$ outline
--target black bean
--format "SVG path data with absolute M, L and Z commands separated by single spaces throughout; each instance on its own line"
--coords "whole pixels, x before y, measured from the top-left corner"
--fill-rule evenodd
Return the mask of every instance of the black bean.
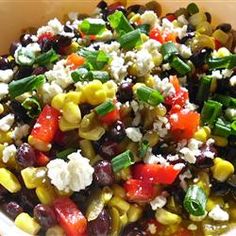
M 28 143 L 25 143 L 21 144 L 17 151 L 16 160 L 21 166 L 26 167 L 33 166 L 35 163 L 36 159 L 36 155 L 34 150 Z
M 54 43 L 54 42 L 50 40 L 45 38 L 44 40 L 43 38 L 42 42 L 41 40 L 39 44 L 42 51 L 42 52 L 46 52 L 50 50 L 52 47 L 53 49 Z
M 22 66 L 20 67 L 19 68 L 17 72 L 16 72 L 14 76 L 16 80 L 24 78 L 30 76 L 32 74 L 33 68 L 29 66 Z
M 111 164 L 110 162 L 105 160 L 100 160 L 102 161 L 98 161 L 94 166 L 94 179 L 97 184 L 101 186 L 103 186 L 112 185 L 114 182 L 114 175 Z
M 103 1 L 101 1 L 97 4 L 97 8 L 99 8 L 103 10 L 103 9 L 107 8 L 107 3 L 106 2 L 102 0 Z
M 216 93 L 220 93 L 225 94 L 230 90 L 230 86 L 229 79 L 225 79 L 221 80 L 222 79 L 217 79 L 217 84 Z
M 43 204 L 39 204 L 34 207 L 34 216 L 35 218 L 40 224 L 43 228 L 47 229 L 57 224 L 56 216 L 54 211 L 50 206 Z
M 57 48 L 60 48 L 58 49 L 69 46 L 71 44 L 72 40 L 71 38 L 66 36 L 60 35 L 58 39 L 56 41 Z
M 11 202 L 3 204 L 3 209 L 7 214 L 8 216 L 14 220 L 19 214 L 23 212 L 23 208 L 16 202 L 12 201 Z
M 73 28 L 67 25 L 64 25 L 64 30 L 65 32 L 69 32 L 69 33 L 73 32 Z
M 126 82 L 124 82 L 119 86 L 117 96 L 118 94 L 118 100 L 123 103 L 127 102 L 128 101 L 132 101 L 133 97 L 133 90 L 132 92 L 133 83 L 125 81 Z
M 193 32 L 196 30 L 195 26 L 191 25 L 193 24 L 188 24 L 187 27 L 187 31 L 188 33 Z
M 197 67 L 199 67 L 205 64 L 206 62 L 206 58 L 211 54 L 212 50 L 212 49 L 209 48 L 205 48 L 201 50 L 194 53 L 190 58 L 191 62 Z
M 135 222 L 136 223 L 132 223 L 126 226 L 121 234 L 121 236 L 142 236 L 146 235 L 145 233 L 137 223 Z
M 235 191 L 236 191 L 236 175 L 232 175 L 227 181 L 228 184 L 231 188 L 232 189 Z
M 12 113 L 14 113 L 15 116 L 17 121 L 23 121 L 25 123 L 29 122 L 30 119 L 29 118 L 27 114 L 27 112 L 25 108 L 21 105 L 21 103 L 16 100 L 12 100 L 10 103 L 9 107 Z
M 114 141 L 120 142 L 121 141 L 126 137 L 125 127 L 123 122 L 119 120 L 115 122 L 112 126 L 109 132 L 109 137 Z
M 231 137 L 230 135 L 228 139 L 229 141 L 229 145 L 232 147 L 236 147 L 236 136 L 231 135 Z
M 208 22 L 211 23 L 212 21 L 212 17 L 210 13 L 209 12 L 205 12 L 206 17 Z
M 226 33 L 230 32 L 232 28 L 231 24 L 225 23 L 221 23 L 223 24 L 219 24 L 216 28 L 217 29 L 219 29 L 225 32 Z
M 47 70 L 47 68 L 45 67 L 38 67 L 34 69 L 32 73 L 33 75 L 37 75 L 44 74 Z
M 7 59 L 8 58 L 3 57 L 1 58 L 0 56 L 0 70 L 4 70 L 9 69 L 11 68 L 10 64 Z
M 9 50 L 10 55 L 14 56 L 14 54 L 16 50 L 20 45 L 20 43 L 18 42 L 12 42 L 10 47 Z
M 91 236 L 108 236 L 111 228 L 111 218 L 106 209 L 103 209 L 102 211 L 95 220 L 89 222 L 88 225 L 88 235 Z
M 145 6 L 137 4 L 133 5 L 132 5 L 127 8 L 127 14 L 130 14 L 131 12 L 136 13 L 143 14 L 145 12 L 146 8 Z
M 2 202 L 6 196 L 8 192 L 1 184 L 0 186 L 0 202 Z
M 82 103 L 84 104 L 80 104 L 79 106 L 82 118 L 84 115 L 85 117 L 85 115 L 90 113 L 91 111 L 92 108 L 93 110 L 93 106 L 87 103 Z
M 155 12 L 157 15 L 158 16 L 160 17 L 162 12 L 162 8 L 160 4 L 161 3 L 159 3 L 156 1 L 149 1 L 151 2 L 147 2 L 145 5 L 145 6 L 147 10 L 151 10 Z
M 211 191 L 213 192 L 215 196 L 225 196 L 230 192 L 230 188 L 228 184 L 226 183 L 221 182 L 214 180 L 213 179 L 212 184 Z
M 99 153 L 102 157 L 106 159 L 110 159 L 117 155 L 118 153 L 118 143 L 113 141 L 109 141 L 109 140 L 101 144 L 99 151 Z
M 23 34 L 22 36 L 21 34 L 20 41 L 23 47 L 24 45 L 24 47 L 31 43 L 33 43 L 33 41 L 30 35 L 28 34 Z
M 179 43 L 184 44 L 189 40 L 193 38 L 195 35 L 193 32 L 188 32 L 190 33 L 186 33 L 188 34 L 181 39 L 179 39 Z

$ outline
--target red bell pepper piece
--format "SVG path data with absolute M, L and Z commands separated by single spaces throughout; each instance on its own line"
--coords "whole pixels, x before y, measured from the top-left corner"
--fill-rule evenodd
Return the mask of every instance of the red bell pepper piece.
M 169 120 L 171 127 L 171 132 L 173 137 L 177 140 L 185 139 L 189 139 L 192 138 L 193 134 L 196 132 L 200 122 L 200 114 L 194 111 L 190 111 L 186 109 L 181 109 L 183 110 L 178 111 L 175 113 L 171 113 Z
M 138 179 L 148 183 L 157 184 L 171 184 L 173 183 L 180 172 L 182 170 L 178 169 L 175 169 L 173 165 L 163 166 L 165 165 L 157 164 L 146 164 L 140 163 L 135 165 L 134 165 L 132 169 L 132 176 L 134 179 Z
M 53 205 L 57 218 L 58 221 L 60 225 L 65 231 L 67 235 L 68 236 L 82 236 L 86 235 L 87 225 L 87 220 L 77 207 L 75 203 L 69 198 L 67 197 L 63 197 L 65 198 L 60 198 L 54 201 Z
M 38 118 L 31 132 L 31 136 L 42 141 L 46 143 L 51 143 L 54 138 L 56 133 L 58 129 L 58 121 L 60 114 L 60 112 L 54 108 L 48 105 L 46 105 L 43 109 Z
M 168 14 L 164 17 L 167 18 L 170 22 L 174 22 L 172 21 L 176 20 L 176 16 L 173 14 Z
M 220 49 L 223 45 L 222 44 L 219 40 L 215 39 L 214 38 L 215 48 L 216 50 Z
M 55 39 L 55 37 L 53 33 L 51 32 L 46 32 L 42 34 L 38 37 L 38 42 L 40 43 L 44 41 L 45 40 L 54 41 Z
M 168 41 L 176 42 L 176 35 L 166 30 L 164 31 L 160 31 L 159 29 L 155 28 L 153 28 L 150 32 L 149 34 L 150 38 L 151 38 L 160 42 L 161 43 L 170 42 Z
M 85 63 L 85 58 L 81 56 L 76 53 L 74 53 L 70 54 L 67 58 L 67 60 L 66 64 L 71 66 L 69 67 L 73 70 L 77 69 L 79 67 Z
M 130 179 L 125 182 L 124 186 L 125 192 L 126 190 L 126 195 L 129 201 L 140 202 L 148 202 L 154 199 L 157 194 L 157 190 L 155 186 L 153 184 L 145 182 L 141 180 L 135 179 Z
M 101 116 L 99 116 L 99 118 L 103 124 L 110 125 L 114 123 L 116 121 L 120 119 L 120 113 L 118 109 L 116 107 L 114 110 L 110 112 L 105 115 Z
M 36 157 L 36 162 L 37 166 L 45 166 L 49 163 L 50 159 L 49 157 L 42 152 L 38 151 L 37 150 Z

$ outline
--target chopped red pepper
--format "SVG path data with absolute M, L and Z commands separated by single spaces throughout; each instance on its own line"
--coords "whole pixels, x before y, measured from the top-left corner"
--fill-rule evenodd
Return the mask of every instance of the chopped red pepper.
M 157 194 L 157 190 L 155 186 L 153 184 L 145 182 L 141 180 L 135 179 L 128 179 L 124 185 L 124 188 L 126 192 L 127 197 L 129 201 L 142 202 L 148 202 L 155 198 L 155 197 Z
M 215 49 L 217 50 L 221 48 L 223 46 L 221 42 L 216 39 L 214 40 L 215 44 Z
M 120 113 L 118 109 L 116 107 L 116 109 L 110 112 L 105 115 L 101 116 L 99 116 L 99 118 L 101 121 L 103 123 L 107 125 L 111 125 L 112 124 L 116 121 L 120 119 Z
M 49 157 L 42 152 L 38 151 L 37 150 L 36 157 L 36 162 L 37 166 L 45 166 L 49 163 L 50 159 Z
M 160 31 L 159 29 L 155 28 L 153 28 L 150 32 L 149 34 L 150 38 L 151 38 L 160 42 L 161 43 L 170 42 L 168 41 L 176 42 L 176 35 L 166 30 L 164 31 Z
M 53 33 L 51 32 L 46 32 L 42 34 L 38 37 L 38 42 L 40 43 L 44 41 L 45 40 L 54 41 L 55 39 L 55 37 Z
M 176 20 L 176 16 L 173 14 L 168 14 L 164 17 L 167 18 L 170 22 L 174 22 L 172 21 Z
M 54 138 L 56 133 L 58 129 L 58 121 L 60 114 L 60 112 L 54 108 L 48 105 L 46 105 L 43 109 L 38 118 L 31 132 L 31 136 L 42 141 L 46 143 L 51 143 Z
M 63 198 L 57 199 L 53 204 L 57 218 L 58 221 L 60 225 L 65 231 L 68 236 L 84 236 L 86 232 L 87 228 L 87 220 L 77 207 L 76 204 L 69 198 L 65 197 Z
M 81 56 L 76 53 L 74 53 L 70 54 L 67 58 L 67 60 L 66 64 L 71 66 L 69 67 L 73 70 L 77 69 L 79 67 L 85 63 L 85 58 Z
M 132 169 L 132 176 L 134 179 L 138 179 L 143 181 L 147 183 L 158 184 L 171 184 L 173 183 L 180 172 L 182 170 L 178 169 L 175 169 L 173 165 L 163 166 L 165 165 L 157 164 L 146 164 L 141 163 L 134 165 Z
M 171 129 L 172 136 L 177 140 L 185 139 L 189 139 L 192 138 L 193 134 L 196 132 L 200 122 L 200 114 L 194 111 L 192 111 L 185 109 L 183 109 L 174 113 L 171 113 L 169 120 L 170 121 Z

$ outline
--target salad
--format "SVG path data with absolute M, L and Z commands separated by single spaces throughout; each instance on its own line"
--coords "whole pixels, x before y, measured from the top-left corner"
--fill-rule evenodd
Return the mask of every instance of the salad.
M 211 13 L 202 11 L 194 2 L 162 17 L 160 5 L 155 0 L 142 5 L 125 6 L 124 1 L 111 4 L 101 1 L 91 16 L 70 13 L 65 25 L 55 18 L 38 29 L 31 28 L 20 37 L 19 41 L 12 43 L 8 54 L 0 57 L 0 207 L 15 223 L 17 227 L 32 235 L 103 236 L 140 236 L 144 235 L 169 236 L 220 235 L 236 225 L 236 176 L 235 172 L 236 140 L 236 33 L 228 22 L 215 26 L 211 25 Z

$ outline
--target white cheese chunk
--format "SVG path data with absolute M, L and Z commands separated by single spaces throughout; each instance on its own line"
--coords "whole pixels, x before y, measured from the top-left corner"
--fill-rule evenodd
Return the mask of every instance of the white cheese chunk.
M 0 100 L 6 96 L 7 95 L 9 91 L 8 86 L 8 84 L 2 83 L 0 83 Z
M 126 127 L 126 131 L 125 129 L 127 137 L 133 141 L 133 142 L 137 142 L 141 141 L 142 137 L 142 133 L 141 133 L 139 128 L 132 127 L 128 127 L 127 129 Z
M 13 124 L 15 120 L 15 118 L 13 114 L 9 114 L 7 115 L 1 119 L 0 120 L 0 130 L 4 131 L 5 132 L 9 131 Z
M 13 136 L 14 140 L 20 140 L 24 137 L 26 137 L 29 133 L 30 126 L 27 124 L 23 124 L 25 125 L 21 125 L 16 127 L 15 128 L 13 132 Z
M 136 53 L 136 62 L 138 74 L 140 76 L 144 76 L 151 72 L 155 65 L 153 61 L 152 56 L 146 49 L 142 49 Z
M 212 219 L 216 221 L 228 221 L 229 219 L 229 214 L 225 211 L 222 209 L 221 208 L 219 205 L 216 205 L 208 214 L 208 216 Z
M 2 155 L 2 159 L 4 163 L 7 163 L 11 157 L 15 157 L 17 150 L 15 145 L 13 144 L 10 145 L 4 148 Z
M 167 202 L 167 198 L 165 196 L 161 195 L 158 196 L 151 201 L 150 203 L 152 210 L 158 210 L 156 209 L 161 208 L 165 206 Z
M 236 75 L 235 75 L 231 77 L 230 80 L 230 86 L 233 86 L 231 87 L 236 86 Z
M 57 18 L 55 18 L 53 19 L 48 22 L 48 26 L 51 27 L 52 31 L 53 29 L 54 34 L 58 34 L 63 31 L 63 26 Z
M 141 20 L 142 24 L 148 24 L 152 27 L 154 27 L 157 22 L 158 24 L 158 21 L 157 14 L 153 11 L 148 10 L 144 12 L 141 16 Z
M 236 109 L 234 108 L 227 108 L 225 111 L 226 116 L 231 120 L 232 119 L 236 117 Z
M 126 64 L 125 66 L 125 61 L 122 57 L 115 55 L 112 58 L 112 60 L 110 66 L 110 72 L 112 77 L 117 81 L 121 81 L 127 74 L 127 70 L 128 66 Z
M 8 69 L 6 70 L 0 70 L 0 82 L 7 83 L 8 83 L 13 79 L 13 75 L 14 73 L 12 69 Z

